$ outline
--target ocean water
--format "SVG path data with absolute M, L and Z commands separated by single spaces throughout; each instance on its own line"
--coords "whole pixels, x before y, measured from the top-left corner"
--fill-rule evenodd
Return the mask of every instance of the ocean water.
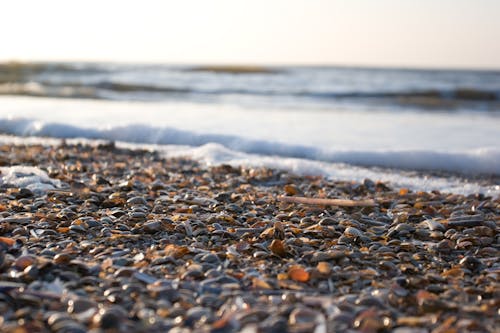
M 407 187 L 418 190 L 436 190 L 467 194 L 481 192 L 491 195 L 500 195 L 500 184 L 476 180 L 485 178 L 500 179 L 500 71 L 457 71 L 316 67 L 210 67 L 122 64 L 58 63 L 0 64 L 0 134 L 9 135 L 1 140 L 35 137 L 37 141 L 57 138 L 119 141 L 121 145 L 148 146 L 170 156 L 188 156 L 209 164 L 228 164 L 285 168 L 303 174 L 322 174 L 335 179 L 361 181 L 365 178 L 390 182 L 394 187 Z

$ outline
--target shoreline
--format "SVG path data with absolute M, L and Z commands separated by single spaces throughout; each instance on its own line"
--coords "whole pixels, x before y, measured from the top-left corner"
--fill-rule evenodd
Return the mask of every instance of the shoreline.
M 300 176 L 281 170 L 224 166 L 207 167 L 190 159 L 162 157 L 158 152 L 141 149 L 128 149 L 105 143 L 93 146 L 66 142 L 59 146 L 0 144 L 1 165 L 30 165 L 47 171 L 46 186 L 61 181 L 63 187 L 37 191 L 2 184 L 0 190 L 0 323 L 5 332 L 67 332 L 107 332 L 111 331 L 158 332 L 312 332 L 349 331 L 406 333 L 464 331 L 493 332 L 498 325 L 500 200 L 478 195 L 463 195 L 393 190 L 385 184 L 368 180 L 362 183 L 329 180 L 320 176 Z M 279 201 L 281 196 L 325 199 L 374 200 L 376 207 L 317 205 Z
M 470 195 L 479 193 L 496 198 L 500 198 L 500 175 L 483 173 L 473 174 L 466 172 L 396 168 L 377 166 L 363 166 L 363 165 L 327 162 L 289 157 L 291 158 L 282 157 L 278 159 L 279 163 L 270 163 L 273 157 L 265 155 L 255 155 L 257 162 L 247 161 L 247 168 L 258 167 L 264 167 L 289 172 L 299 176 L 321 176 L 333 181 L 349 181 L 362 182 L 366 179 L 384 183 L 394 189 L 407 188 L 414 191 L 441 191 L 442 193 Z M 206 167 L 225 164 L 209 156 L 205 156 L 197 150 L 206 146 L 167 145 L 104 140 L 104 139 L 70 138 L 60 138 L 37 136 L 20 136 L 1 134 L 0 139 L 0 145 L 24 145 L 29 146 L 41 144 L 45 147 L 65 145 L 86 145 L 93 146 L 113 144 L 118 148 L 139 151 L 145 150 L 157 153 L 163 158 L 180 158 L 193 159 Z M 229 158 L 228 164 L 237 167 L 246 161 L 233 160 Z M 218 147 L 213 147 L 208 150 L 219 149 Z M 222 146 L 222 155 L 226 148 Z M 336 165 L 341 168 L 334 171 Z M 458 190 L 462 186 L 467 190 Z M 255 156 L 248 153 L 248 158 Z M 346 170 L 343 165 L 348 166 Z

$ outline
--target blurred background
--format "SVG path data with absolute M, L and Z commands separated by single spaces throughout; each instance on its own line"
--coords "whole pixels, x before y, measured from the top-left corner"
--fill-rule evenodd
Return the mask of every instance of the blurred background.
M 128 144 L 153 145 L 170 156 L 186 155 L 211 164 L 225 163 L 286 168 L 299 173 L 323 174 L 336 179 L 362 180 L 366 177 L 412 188 L 449 190 L 465 193 L 480 191 L 499 194 L 500 156 L 500 4 L 497 0 L 312 0 L 244 1 L 240 0 L 172 1 L 20 1 L 2 3 L 0 66 L 0 131 L 6 140 L 23 137 L 68 138 L 115 140 Z

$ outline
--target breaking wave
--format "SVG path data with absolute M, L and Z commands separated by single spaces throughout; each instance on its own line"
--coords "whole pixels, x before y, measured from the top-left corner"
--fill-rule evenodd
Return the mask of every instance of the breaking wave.
M 156 65 L 133 65 L 97 63 L 0 63 L 0 95 L 9 95 L 66 98 L 80 98 L 134 101 L 152 101 L 176 99 L 190 100 L 195 99 L 218 101 L 233 96 L 242 96 L 247 99 L 280 101 L 308 107 L 313 103 L 332 105 L 336 103 L 351 103 L 366 106 L 376 104 L 401 108 L 453 110 L 462 108 L 500 111 L 500 72 L 460 71 L 441 71 L 324 67 L 320 68 L 308 67 L 208 66 L 196 67 Z
M 250 95 L 276 97 L 312 98 L 338 100 L 368 100 L 391 101 L 403 104 L 408 103 L 422 104 L 424 106 L 443 105 L 447 102 L 480 102 L 489 103 L 500 102 L 500 92 L 495 91 L 464 88 L 452 90 L 431 90 L 397 91 L 363 92 L 356 91 L 346 92 L 285 91 L 254 89 L 250 87 L 243 89 L 230 89 L 184 88 L 153 85 L 124 83 L 108 81 L 101 81 L 90 84 L 67 82 L 60 84 L 45 82 L 36 82 L 32 81 L 23 83 L 6 83 L 0 84 L 0 95 L 13 95 L 28 96 L 74 98 L 141 100 L 145 99 L 145 95 L 136 96 L 132 93 L 152 94 L 167 100 L 171 96 L 188 95 Z M 107 92 L 119 94 L 112 97 Z
M 287 144 L 264 140 L 249 139 L 234 135 L 214 134 L 202 134 L 170 127 L 158 127 L 137 124 L 111 127 L 106 129 L 88 128 L 66 124 L 28 119 L 15 118 L 13 119 L 0 119 L 0 133 L 21 136 L 37 136 L 59 138 L 76 138 L 97 139 L 147 144 L 170 145 L 179 145 L 197 147 L 209 144 L 217 144 L 237 152 L 285 158 L 296 158 L 333 163 L 343 163 L 361 166 L 374 166 L 413 170 L 423 170 L 434 171 L 438 170 L 468 174 L 479 174 L 500 175 L 500 148 L 487 148 L 448 152 L 428 150 L 377 151 L 333 150 L 303 145 Z

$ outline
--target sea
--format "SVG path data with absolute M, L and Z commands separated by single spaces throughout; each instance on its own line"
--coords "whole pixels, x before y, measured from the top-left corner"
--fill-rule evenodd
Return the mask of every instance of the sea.
M 168 157 L 191 157 L 209 166 L 223 164 L 278 168 L 304 175 L 323 175 L 333 180 L 363 181 L 367 179 L 386 182 L 396 188 L 406 188 L 417 191 L 437 191 L 469 195 L 479 193 L 491 196 L 500 196 L 500 71 L 492 71 L 306 66 L 215 66 L 65 62 L 39 63 L 0 63 L 0 140 L 4 142 L 52 142 L 57 139 L 88 141 L 98 140 L 113 141 L 125 147 L 154 149 Z

